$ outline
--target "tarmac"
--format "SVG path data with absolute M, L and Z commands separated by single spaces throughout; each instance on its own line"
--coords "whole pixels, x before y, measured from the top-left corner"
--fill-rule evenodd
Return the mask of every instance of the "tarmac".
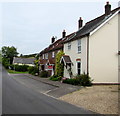
M 56 98 L 58 98 L 62 96 L 73 92 L 81 89 L 83 87 L 81 86 L 76 86 L 68 84 L 62 83 L 59 81 L 53 81 L 48 78 L 43 78 L 38 76 L 34 76 L 29 74 L 21 74 L 23 75 L 33 79 L 41 82 L 47 84 L 51 85 L 57 88 L 52 90 L 51 90 L 47 92 L 47 94 Z

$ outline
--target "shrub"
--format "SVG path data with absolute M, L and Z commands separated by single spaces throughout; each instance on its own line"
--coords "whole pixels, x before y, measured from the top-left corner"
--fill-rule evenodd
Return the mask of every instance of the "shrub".
M 63 76 L 64 72 L 64 67 L 63 63 L 60 63 L 61 58 L 64 54 L 64 52 L 63 51 L 59 51 L 56 55 L 55 62 L 55 75 L 62 76 Z
M 41 71 L 40 73 L 40 77 L 48 77 L 48 71 Z
M 87 86 L 91 86 L 92 85 L 92 81 L 90 77 L 88 75 L 84 74 L 80 75 L 77 75 L 75 78 L 71 79 L 67 79 L 63 80 L 63 84 L 64 83 L 75 85 Z
M 28 68 L 28 72 L 33 75 L 35 75 L 39 73 L 39 69 L 37 67 L 29 66 Z
M 64 82 L 62 83 L 65 83 L 75 85 L 79 85 L 80 83 L 78 79 L 67 79 L 62 81 Z
M 24 65 L 10 65 L 11 69 L 14 69 L 15 71 L 24 72 L 28 71 L 28 67 L 30 66 Z
M 33 66 L 29 66 L 28 69 L 28 71 L 31 75 L 34 69 L 34 67 Z
M 58 78 L 53 78 L 50 80 L 54 81 L 58 81 Z
M 2 58 L 2 65 L 7 69 L 8 69 L 10 64 L 9 63 L 9 59 L 5 58 Z
M 92 85 L 92 81 L 90 77 L 88 75 L 84 74 L 80 75 L 79 77 L 79 74 L 76 78 L 80 81 L 80 85 L 85 86 L 91 86 Z
M 55 81 L 59 81 L 63 78 L 62 77 L 57 75 L 54 75 L 50 77 L 50 80 Z
M 14 65 L 11 65 L 9 66 L 11 70 L 14 70 Z

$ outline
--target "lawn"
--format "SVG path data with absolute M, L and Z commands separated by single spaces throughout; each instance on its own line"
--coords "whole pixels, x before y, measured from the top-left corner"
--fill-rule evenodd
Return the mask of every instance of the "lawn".
M 8 69 L 7 71 L 10 73 L 15 74 L 23 74 L 24 73 L 24 74 L 29 72 L 21 72 L 20 72 Z

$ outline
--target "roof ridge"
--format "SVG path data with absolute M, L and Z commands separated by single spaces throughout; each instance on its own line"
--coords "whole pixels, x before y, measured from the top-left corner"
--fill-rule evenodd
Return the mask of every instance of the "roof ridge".
M 104 17 L 102 16 L 106 16 L 106 14 L 102 14 L 104 15 L 98 16 L 98 17 L 91 20 L 86 23 L 87 24 L 88 24 L 98 19 Z M 115 12 L 120 9 L 120 7 L 118 7 L 114 9 L 110 12 L 110 14 Z

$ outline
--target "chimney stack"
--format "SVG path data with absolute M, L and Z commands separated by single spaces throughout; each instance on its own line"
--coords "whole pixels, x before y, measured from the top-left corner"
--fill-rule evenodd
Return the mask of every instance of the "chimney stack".
M 110 14 L 111 10 L 111 6 L 108 1 L 107 3 L 106 1 L 105 10 L 105 14 L 108 15 Z
M 51 39 L 51 43 L 53 43 L 55 41 L 55 37 L 53 36 Z
M 66 33 L 64 29 L 62 33 L 62 37 L 63 39 L 66 35 Z
M 83 21 L 81 16 L 78 21 L 78 29 L 80 29 L 83 25 Z

